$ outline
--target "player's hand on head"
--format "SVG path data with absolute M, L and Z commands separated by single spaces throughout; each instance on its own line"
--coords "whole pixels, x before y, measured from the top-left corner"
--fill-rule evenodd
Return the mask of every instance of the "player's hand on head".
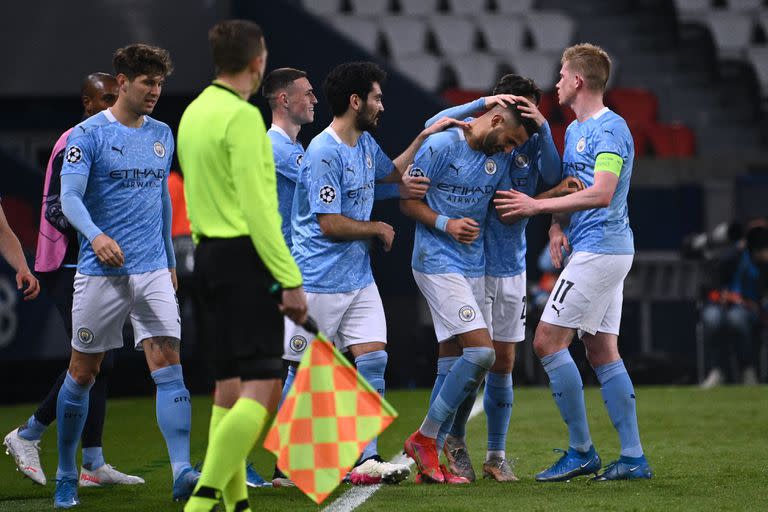
M 517 96 L 509 94 L 499 94 L 496 95 L 484 97 L 484 105 L 485 109 L 490 109 L 496 106 L 506 108 L 516 103 L 515 99 Z
M 550 240 L 549 244 L 550 256 L 555 268 L 562 268 L 563 256 L 563 248 L 568 254 L 570 251 L 570 247 L 568 239 L 559 224 L 554 223 L 550 226 L 549 235 Z
M 422 135 L 426 137 L 442 131 L 451 127 L 455 127 L 466 128 L 470 124 L 464 121 L 455 119 L 448 117 L 443 117 L 422 131 Z
M 458 219 L 449 219 L 446 225 L 446 232 L 458 242 L 466 244 L 470 244 L 477 239 L 480 233 L 480 226 L 474 219 L 468 218 L 462 218 Z
M 538 214 L 540 211 L 537 200 L 521 192 L 511 189 L 497 192 L 494 202 L 498 215 L 503 218 L 518 217 L 530 217 Z
M 517 105 L 517 107 L 520 112 L 522 117 L 533 119 L 537 126 L 540 127 L 547 121 L 541 113 L 536 105 L 529 99 L 525 97 L 512 95 L 510 96 Z
M 37 279 L 28 268 L 21 271 L 16 274 L 17 290 L 23 290 L 24 300 L 26 301 L 35 299 L 38 295 L 41 288 Z
M 390 225 L 386 223 L 382 222 L 376 222 L 377 226 L 377 237 L 382 241 L 385 252 L 389 252 L 393 244 L 395 233 L 394 228 Z
M 306 322 L 307 318 L 308 307 L 306 295 L 302 286 L 290 289 L 282 289 L 281 303 L 279 307 L 281 312 L 296 324 L 301 325 Z
M 426 194 L 429 187 L 430 179 L 425 176 L 414 175 L 410 174 L 414 164 L 409 164 L 406 170 L 403 174 L 401 178 L 402 183 L 399 186 L 400 195 L 402 199 L 422 199 Z
M 124 255 L 120 247 L 117 242 L 105 234 L 101 233 L 95 237 L 91 243 L 95 254 L 101 263 L 114 267 L 121 267 L 125 261 Z

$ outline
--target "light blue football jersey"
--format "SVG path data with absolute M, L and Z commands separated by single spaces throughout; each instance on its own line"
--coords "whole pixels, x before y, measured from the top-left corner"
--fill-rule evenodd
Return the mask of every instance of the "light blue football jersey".
M 282 218 L 281 229 L 288 248 L 292 245 L 291 236 L 291 213 L 297 178 L 305 153 L 304 149 L 300 142 L 293 142 L 283 129 L 273 124 L 267 132 L 272 144 L 277 176 L 278 209 Z
M 292 212 L 292 253 L 304 277 L 304 289 L 314 293 L 339 293 L 362 289 L 374 281 L 370 267 L 369 246 L 372 240 L 333 240 L 323 235 L 317 218 L 317 214 L 339 214 L 357 221 L 369 221 L 374 199 L 375 182 L 388 176 L 394 169 L 393 163 L 368 132 L 364 132 L 354 147 L 347 146 L 329 126 L 314 138 L 307 149 L 297 182 Z
M 633 234 L 629 222 L 627 200 L 634 159 L 634 146 L 631 134 L 624 119 L 606 107 L 582 123 L 574 120 L 566 129 L 563 168 L 565 173 L 577 176 L 587 188 L 594 184 L 594 169 L 596 158 L 600 153 L 612 153 L 621 157 L 624 161 L 613 197 L 608 207 L 578 211 L 571 214 L 569 241 L 574 251 L 580 251 L 603 254 L 634 254 Z
M 174 144 L 172 132 L 166 124 L 145 116 L 143 125 L 138 128 L 130 128 L 119 123 L 108 109 L 83 121 L 73 129 L 68 139 L 61 175 L 76 174 L 87 176 L 88 180 L 83 202 L 94 223 L 102 232 L 116 241 L 125 255 L 125 264 L 118 268 L 101 265 L 88 240 L 80 235 L 80 248 L 78 271 L 88 275 L 124 275 L 144 273 L 168 267 L 163 234 L 163 210 L 161 196 L 167 185 L 167 177 L 171 167 Z
M 425 200 L 432 210 L 453 219 L 466 217 L 474 219 L 480 225 L 481 235 L 470 244 L 459 243 L 448 234 L 432 227 L 417 223 L 412 261 L 413 270 L 428 274 L 457 273 L 467 277 L 479 277 L 485 273 L 485 263 L 483 235 L 490 202 L 508 165 L 509 154 L 501 153 L 490 156 L 470 148 L 461 129 L 452 128 L 430 136 L 417 152 L 411 173 L 428 177 L 431 181 Z
M 513 151 L 508 159 L 509 165 L 504 171 L 498 186 L 499 190 L 515 189 L 530 196 L 534 196 L 541 182 L 548 189 L 561 182 L 562 170 L 559 155 L 555 146 L 547 122 L 526 143 Z M 486 259 L 486 275 L 497 277 L 509 277 L 521 274 L 526 270 L 526 229 L 528 218 L 522 219 L 510 225 L 505 224 L 500 221 L 492 202 L 487 218 L 484 244 Z

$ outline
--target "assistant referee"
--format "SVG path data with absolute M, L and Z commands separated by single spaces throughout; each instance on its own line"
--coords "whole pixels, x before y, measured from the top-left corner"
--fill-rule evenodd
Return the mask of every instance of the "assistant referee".
M 262 30 L 252 21 L 230 20 L 214 25 L 209 34 L 217 77 L 187 108 L 180 121 L 177 146 L 178 156 L 185 178 L 184 186 L 193 237 L 197 244 L 195 256 L 195 276 L 201 289 L 202 336 L 213 345 L 216 386 L 204 469 L 197 487 L 184 511 L 209 511 L 223 497 L 227 510 L 249 511 L 243 462 L 262 431 L 268 415 L 276 410 L 280 392 L 283 321 L 268 291 L 271 283 L 275 280 L 283 287 L 281 311 L 297 324 L 306 321 L 307 305 L 300 273 L 282 236 L 272 150 L 260 111 L 246 100 L 259 88 L 265 70 L 267 53 Z

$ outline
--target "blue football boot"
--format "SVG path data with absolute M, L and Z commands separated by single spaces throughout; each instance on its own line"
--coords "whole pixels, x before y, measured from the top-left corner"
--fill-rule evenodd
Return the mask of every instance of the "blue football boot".
M 175 480 L 173 486 L 173 501 L 179 501 L 188 499 L 191 495 L 200 477 L 200 473 L 190 466 L 184 469 Z
M 78 478 L 64 478 L 56 481 L 56 484 L 54 496 L 54 508 L 68 509 L 79 505 L 80 503 L 77 492 L 78 488 Z
M 541 482 L 553 482 L 566 481 L 578 476 L 592 474 L 597 474 L 601 467 L 601 459 L 592 445 L 586 453 L 576 451 L 570 447 L 567 451 L 556 448 L 554 451 L 563 453 L 560 459 L 551 466 L 545 470 L 536 475 L 535 480 Z
M 246 483 L 248 487 L 256 488 L 259 487 L 269 487 L 273 486 L 271 482 L 266 482 L 258 473 L 255 469 L 252 463 L 247 463 L 246 468 Z
M 622 456 L 617 460 L 612 462 L 605 467 L 602 473 L 591 479 L 597 481 L 629 480 L 634 479 L 650 479 L 653 475 L 652 471 L 644 455 L 639 457 L 632 457 Z

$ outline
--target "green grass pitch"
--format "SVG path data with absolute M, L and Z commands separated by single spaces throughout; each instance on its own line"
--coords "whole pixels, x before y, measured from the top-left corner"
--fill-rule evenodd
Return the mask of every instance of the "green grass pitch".
M 590 483 L 583 477 L 567 483 L 540 484 L 533 481 L 533 474 L 557 459 L 551 448 L 565 448 L 566 432 L 547 389 L 539 388 L 517 388 L 507 451 L 521 482 L 504 484 L 483 480 L 467 486 L 414 485 L 412 479 L 398 486 L 384 487 L 357 510 L 444 511 L 627 511 L 768 511 L 768 388 L 762 387 L 727 387 L 706 391 L 694 388 L 642 387 L 637 389 L 641 436 L 656 477 L 651 481 Z M 143 476 L 148 482 L 143 486 L 80 490 L 83 511 L 180 511 L 182 506 L 170 501 L 171 475 L 164 444 L 155 422 L 153 400 L 143 399 L 117 399 L 109 401 L 104 448 L 107 461 L 124 471 Z M 0 512 L 51 510 L 56 459 L 55 428 L 50 428 L 43 439 L 42 463 L 50 483 L 43 488 L 19 476 L 10 457 L 0 458 Z M 383 435 L 379 444 L 382 455 L 389 458 L 401 449 L 404 438 L 421 423 L 428 397 L 427 391 L 392 391 L 387 395 L 401 416 Z M 598 388 L 587 388 L 586 393 L 593 439 L 605 464 L 618 456 L 618 440 L 605 411 Z M 251 506 L 258 512 L 320 509 L 295 489 L 257 489 L 250 492 Z M 192 461 L 203 459 L 211 399 L 198 395 L 193 401 Z M 468 441 L 476 471 L 480 474 L 485 448 L 485 419 L 482 413 L 468 424 Z M 27 418 L 35 408 L 31 405 L 0 408 L 0 426 L 3 435 Z M 263 475 L 271 475 L 272 460 L 264 450 L 255 450 L 251 457 Z M 325 505 L 349 488 L 343 485 Z

